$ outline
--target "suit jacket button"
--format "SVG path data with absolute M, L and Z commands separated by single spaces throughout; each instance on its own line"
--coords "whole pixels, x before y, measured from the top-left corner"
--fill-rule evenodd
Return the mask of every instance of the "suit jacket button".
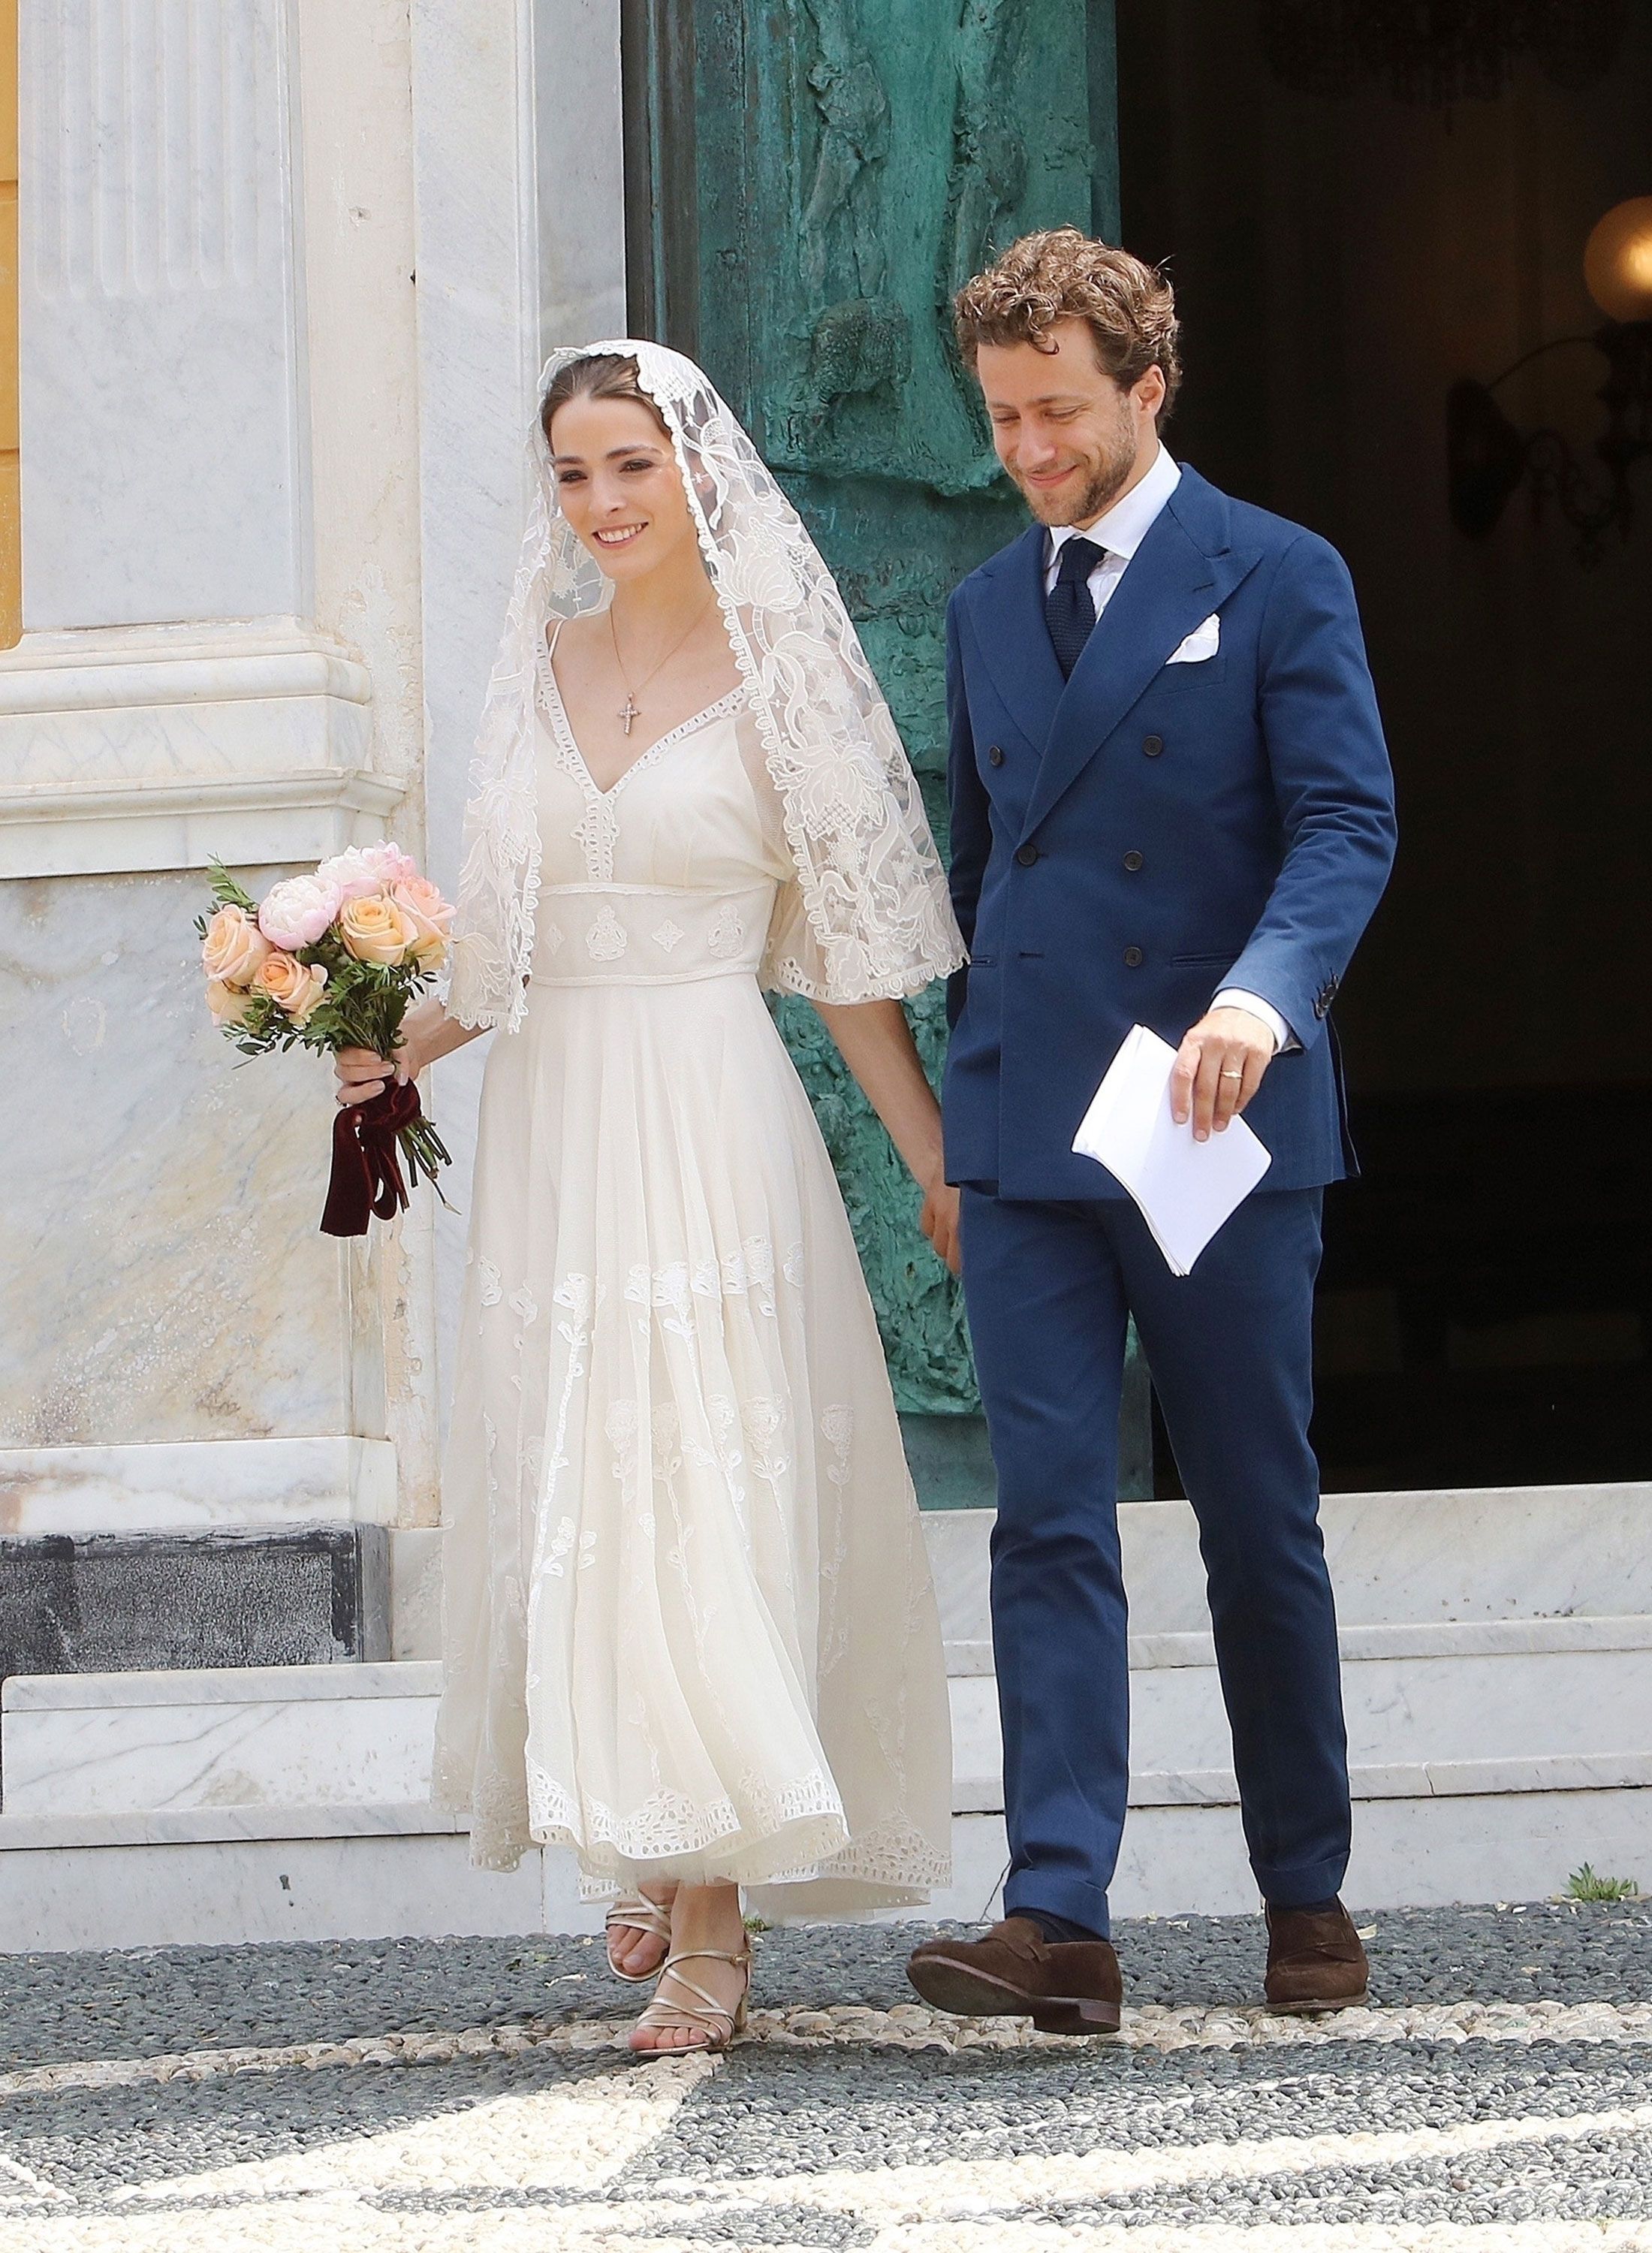
M 1003 764 L 1005 755 L 1001 748 L 994 744 L 989 750 L 987 755 L 989 762 L 995 769 Z
M 1123 959 L 1126 966 L 1133 968 L 1140 966 L 1144 959 L 1143 951 L 1140 946 L 1131 945 L 1125 950 Z
M 1029 842 L 1017 848 L 1014 856 L 1017 864 L 1024 868 L 1031 868 L 1040 858 L 1039 849 Z
M 1123 858 L 1123 865 L 1126 870 L 1132 873 L 1140 870 L 1144 864 L 1144 855 L 1138 850 L 1133 849 L 1126 853 Z
M 1164 747 L 1162 738 L 1157 735 L 1149 735 L 1144 740 L 1142 748 L 1145 755 L 1150 757 L 1155 757 L 1161 755 Z

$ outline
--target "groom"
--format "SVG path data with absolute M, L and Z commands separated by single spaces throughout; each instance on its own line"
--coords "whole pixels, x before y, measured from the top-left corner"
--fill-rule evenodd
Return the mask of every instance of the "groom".
M 957 589 L 947 617 L 954 902 L 972 959 L 956 980 L 944 1105 L 948 1179 L 961 1185 L 965 1291 L 1000 1487 L 991 1587 L 1010 1852 L 1003 1922 L 980 1940 L 927 1943 L 909 1967 L 918 1992 L 949 2011 L 1029 2015 L 1049 2032 L 1116 2028 L 1121 1990 L 1107 1907 L 1128 1795 L 1126 1609 L 1116 1518 L 1117 1439 L 1126 1317 L 1133 1314 L 1198 1527 L 1246 1839 L 1269 1929 L 1266 1998 L 1279 2010 L 1333 2010 L 1364 1998 L 1364 1951 L 1339 1899 L 1351 1829 L 1335 1612 L 1317 1521 L 1318 1470 L 1309 1447 L 1311 1321 L 1323 1185 L 1351 1170 L 1330 1006 L 1391 868 L 1395 831 L 1390 768 L 1347 568 L 1317 535 L 1227 497 L 1162 450 L 1158 433 L 1180 380 L 1173 293 L 1162 276 L 1122 252 L 1066 229 L 1024 237 L 958 296 L 958 340 L 979 381 L 998 454 L 1037 522 Z M 1171 1107 L 1203 1140 L 1244 1111 L 1272 1166 L 1183 1280 L 1174 1276 L 1121 1184 L 1070 1145 L 1098 1082 L 1134 1022 L 1178 1046 Z

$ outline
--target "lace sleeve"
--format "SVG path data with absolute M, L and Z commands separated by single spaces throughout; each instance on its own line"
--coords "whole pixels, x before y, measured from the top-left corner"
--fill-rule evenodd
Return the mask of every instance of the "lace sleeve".
M 883 954 L 876 971 L 868 959 L 873 949 L 858 950 L 847 966 L 840 957 L 836 967 L 810 913 L 798 863 L 787 831 L 787 805 L 775 782 L 755 721 L 747 719 L 741 729 L 743 761 L 757 803 L 770 862 L 780 882 L 759 974 L 768 990 L 797 994 L 811 1000 L 836 1003 L 883 998 L 903 999 L 921 990 L 933 974 L 918 949 Z
M 765 982 L 833 1003 L 908 997 L 965 959 L 940 861 L 904 748 L 833 577 L 791 505 L 721 401 L 698 372 L 670 418 L 703 549 L 778 801 L 792 872 L 791 899 L 782 901 L 764 968 Z

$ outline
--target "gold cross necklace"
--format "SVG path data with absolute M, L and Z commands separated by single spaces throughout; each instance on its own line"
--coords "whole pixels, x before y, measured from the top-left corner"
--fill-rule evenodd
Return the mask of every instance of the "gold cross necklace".
M 641 708 L 636 703 L 636 694 L 620 653 L 611 604 L 608 613 L 616 662 L 627 689 L 626 704 L 616 715 L 623 722 L 625 736 L 629 739 L 635 720 L 641 716 Z M 685 631 L 637 686 L 645 687 L 659 671 L 684 645 L 708 612 L 715 598 L 714 591 L 693 618 Z

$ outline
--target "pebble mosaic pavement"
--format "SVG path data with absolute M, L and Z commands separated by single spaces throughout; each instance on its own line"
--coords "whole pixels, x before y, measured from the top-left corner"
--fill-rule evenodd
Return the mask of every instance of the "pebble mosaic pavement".
M 824 1928 L 763 1935 L 752 2036 L 728 2056 L 635 2062 L 617 2044 L 633 1995 L 603 1975 L 599 1943 L 573 1939 L 359 1943 L 0 1958 L 0 2253 L 279 2253 L 320 2247 L 407 2253 L 716 2253 L 716 2248 L 894 2253 L 1652 2253 L 1652 1902 L 1397 1912 L 1372 1917 L 1373 2006 L 1327 2022 L 1272 2019 L 1255 2006 L 1263 1952 L 1258 1919 L 1185 1919 L 1120 1928 L 1130 2008 L 1117 2042 L 1036 2037 L 1022 2022 L 950 2019 L 917 2005 L 900 1973 L 914 1927 Z

